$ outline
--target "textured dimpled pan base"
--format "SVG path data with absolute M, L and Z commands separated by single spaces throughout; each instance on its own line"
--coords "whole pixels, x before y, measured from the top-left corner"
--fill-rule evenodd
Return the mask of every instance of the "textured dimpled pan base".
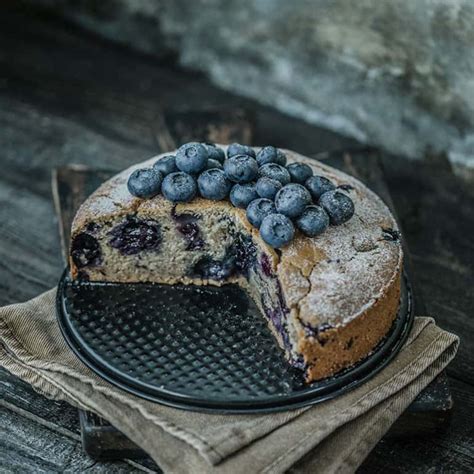
M 308 385 L 304 383 L 303 373 L 289 365 L 256 306 L 243 290 L 234 285 L 215 287 L 144 284 L 125 284 L 72 282 L 66 270 L 59 284 L 57 296 L 58 317 L 61 329 L 70 347 L 87 366 L 110 383 L 138 396 L 170 406 L 192 410 L 228 413 L 250 413 L 286 410 L 317 403 L 332 398 L 357 386 L 373 376 L 393 359 L 405 340 L 413 321 L 412 298 L 408 282 L 403 278 L 400 309 L 391 331 L 370 356 L 357 365 L 334 376 Z

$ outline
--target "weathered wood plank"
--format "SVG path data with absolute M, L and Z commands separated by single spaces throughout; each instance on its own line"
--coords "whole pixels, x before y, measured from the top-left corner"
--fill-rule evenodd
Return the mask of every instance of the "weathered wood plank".
M 53 448 L 63 443 L 81 446 L 81 455 L 87 460 L 91 461 L 90 457 L 83 453 L 79 420 L 77 409 L 66 403 L 47 399 L 33 390 L 29 385 L 0 368 L 0 409 L 12 416 L 14 420 L 21 420 L 22 430 L 40 433 L 40 427 L 44 428 L 49 435 Z M 147 456 L 142 459 L 135 461 L 125 459 L 123 463 L 104 464 L 104 468 L 118 466 L 122 469 L 136 469 L 142 471 L 150 471 L 154 472 L 159 470 L 155 463 Z M 0 473 L 3 467 L 1 463 L 2 453 L 1 438 L 9 435 L 1 424 L 1 414 L 0 416 Z M 102 463 L 97 464 L 90 462 L 96 469 L 102 469 Z M 39 466 L 32 464 L 30 473 Z M 23 448 L 19 445 L 20 457 Z M 13 445 L 18 441 L 12 440 Z M 62 442 L 63 437 L 68 439 Z M 109 472 L 100 470 L 97 472 Z
M 352 147 L 357 143 L 332 132 L 320 129 L 315 134 L 315 128 L 299 120 L 283 115 L 268 107 L 258 106 L 253 102 L 215 88 L 202 76 L 178 69 L 172 63 L 160 64 L 150 58 L 133 54 L 123 48 L 112 47 L 105 42 L 97 42 L 95 38 L 84 34 L 76 28 L 62 24 L 47 18 L 34 19 L 11 10 L 3 12 L 0 18 L 0 47 L 2 51 L 0 58 L 0 90 L 8 91 L 9 95 L 34 104 L 52 113 L 85 125 L 112 140 L 141 148 L 145 146 L 155 146 L 155 133 L 150 133 L 150 125 L 163 109 L 177 109 L 185 106 L 193 108 L 218 106 L 231 111 L 241 107 L 253 111 L 257 125 L 255 143 L 273 143 L 278 146 L 286 146 L 306 153 Z M 22 26 L 21 31 L 16 27 L 19 21 Z
M 446 162 L 424 163 L 406 162 L 398 165 L 393 158 L 385 157 L 384 164 L 388 180 L 400 220 L 404 229 L 404 236 L 410 248 L 419 288 L 425 301 L 428 314 L 432 315 L 442 327 L 462 336 L 458 355 L 448 368 L 448 373 L 461 380 L 474 385 L 474 321 L 472 315 L 474 304 L 474 245 L 472 239 L 474 232 L 474 188 L 459 180 L 453 175 Z
M 33 390 L 30 385 L 18 379 L 2 368 L 0 368 L 0 406 L 9 409 L 22 416 L 31 420 L 36 424 L 41 424 L 56 432 L 65 434 L 70 438 L 80 439 L 79 421 L 77 411 L 74 407 L 64 402 L 50 400 L 44 397 Z
M 359 472 L 408 473 L 447 472 L 473 472 L 474 464 L 474 450 L 473 446 L 474 432 L 474 394 L 470 385 L 453 379 L 450 384 L 454 399 L 456 408 L 452 413 L 452 419 L 450 424 L 446 426 L 444 430 L 428 438 L 421 438 L 417 436 L 407 438 L 389 439 L 384 439 L 377 445 L 361 467 Z
M 158 123 L 159 128 L 157 140 L 163 150 L 169 150 L 177 148 L 184 142 L 197 141 L 225 144 L 234 142 L 243 143 L 252 143 L 254 132 L 254 117 L 249 111 L 241 108 L 234 108 L 230 110 L 220 107 L 206 107 L 198 109 L 192 109 L 186 107 L 178 110 L 165 110 L 161 119 Z
M 41 425 L 30 423 L 28 419 L 22 417 L 0 406 L 0 425 L 2 429 L 2 436 L 0 436 L 0 471 L 7 473 L 11 472 L 32 473 L 92 472 L 97 473 L 117 473 L 144 472 L 137 465 L 124 462 L 108 462 L 98 463 L 92 460 L 82 452 L 81 444 L 79 439 L 75 439 L 53 431 Z

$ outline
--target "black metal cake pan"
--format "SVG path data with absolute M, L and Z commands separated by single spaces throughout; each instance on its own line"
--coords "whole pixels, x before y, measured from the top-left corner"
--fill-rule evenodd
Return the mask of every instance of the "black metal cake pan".
M 347 392 L 365 382 L 385 367 L 396 355 L 405 341 L 413 321 L 413 305 L 411 289 L 407 278 L 403 277 L 399 311 L 390 332 L 369 356 L 355 366 L 326 379 L 308 384 L 304 382 L 303 372 L 289 364 L 270 331 L 264 318 L 244 290 L 234 285 L 226 285 L 222 287 L 148 284 L 98 283 L 72 281 L 66 269 L 59 283 L 57 295 L 57 310 L 59 325 L 69 346 L 86 365 L 105 380 L 137 396 L 173 407 L 198 411 L 228 413 L 255 413 L 287 410 L 322 402 Z

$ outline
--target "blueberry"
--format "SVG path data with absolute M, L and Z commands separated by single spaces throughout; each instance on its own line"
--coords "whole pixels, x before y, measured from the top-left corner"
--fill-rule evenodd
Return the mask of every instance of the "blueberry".
M 164 179 L 162 185 L 162 193 L 167 199 L 173 202 L 187 202 L 192 200 L 195 196 L 197 192 L 197 186 L 193 177 L 187 173 L 181 172 L 177 172 L 167 175 Z
M 202 171 L 206 168 L 209 156 L 207 149 L 202 144 L 194 142 L 190 142 L 181 146 L 176 153 L 176 164 L 179 170 L 187 173 L 194 174 L 200 173 Z
M 150 198 L 157 195 L 160 191 L 163 177 L 160 171 L 153 168 L 145 168 L 143 169 L 138 169 L 132 172 L 128 179 L 127 188 L 132 195 L 141 198 Z
M 260 177 L 266 177 L 277 180 L 283 185 L 289 184 L 291 180 L 290 174 L 287 169 L 280 165 L 275 163 L 267 163 L 259 168 L 259 173 Z
M 335 186 L 330 180 L 325 177 L 321 176 L 312 176 L 306 180 L 305 185 L 311 194 L 313 200 L 317 201 L 323 193 L 334 190 Z
M 204 145 L 208 152 L 209 158 L 218 161 L 223 164 L 225 160 L 225 154 L 224 150 L 211 143 L 206 143 Z
M 229 180 L 239 183 L 245 183 L 249 182 L 253 180 L 257 177 L 258 171 L 258 166 L 256 160 L 250 156 L 246 155 L 236 155 L 229 158 L 224 162 L 224 170 Z
M 209 158 L 208 160 L 206 169 L 210 169 L 217 168 L 222 170 L 223 168 L 222 164 L 219 161 L 212 158 Z
M 168 155 L 161 158 L 153 165 L 153 169 L 160 171 L 162 173 L 163 177 L 173 172 L 175 172 L 179 171 L 176 165 L 176 157 L 172 155 Z
M 221 200 L 226 198 L 229 194 L 232 184 L 227 178 L 223 170 L 214 168 L 202 172 L 198 178 L 197 182 L 200 193 L 203 198 L 214 200 Z
M 326 230 L 329 225 L 329 217 L 325 210 L 321 207 L 316 205 L 308 205 L 304 210 L 302 214 L 297 218 L 296 223 L 297 228 L 305 235 L 309 237 L 314 237 L 320 234 Z
M 256 190 L 259 196 L 265 198 L 270 199 L 274 199 L 277 192 L 282 188 L 282 184 L 277 180 L 266 177 L 262 177 L 257 180 L 256 186 Z
M 199 218 L 198 216 L 191 213 L 176 214 L 175 208 L 174 207 L 170 214 L 176 225 L 176 229 L 184 238 L 187 244 L 186 247 L 186 251 L 193 251 L 202 249 L 205 245 L 205 243 L 202 237 L 200 228 L 198 224 Z
M 216 260 L 206 254 L 198 260 L 191 271 L 191 275 L 206 279 L 223 280 L 235 275 L 243 275 L 248 277 L 249 270 L 254 267 L 256 260 L 256 248 L 251 238 L 238 233 L 233 235 L 233 242 L 226 250 L 224 256 L 221 260 Z
M 302 214 L 306 206 L 311 203 L 311 196 L 308 190 L 302 185 L 296 183 L 292 183 L 285 186 L 276 194 L 275 201 L 275 206 L 278 212 L 291 218 L 295 218 Z
M 91 222 L 88 223 L 86 227 L 86 231 L 91 234 L 94 234 L 98 232 L 102 227 L 99 223 L 91 221 Z
M 216 260 L 211 258 L 210 256 L 205 255 L 198 260 L 194 265 L 191 272 L 191 276 L 197 276 L 202 279 L 206 280 L 210 279 L 220 281 L 227 279 L 235 274 L 236 270 L 235 263 L 233 259 Z
M 260 235 L 267 244 L 274 248 L 280 248 L 288 244 L 293 239 L 295 231 L 293 224 L 289 218 L 282 214 L 270 214 L 263 219 L 260 228 Z
M 270 199 L 260 198 L 256 199 L 249 204 L 247 208 L 246 215 L 248 220 L 254 227 L 259 228 L 263 219 L 268 215 L 276 213 L 275 205 Z
M 272 146 L 266 146 L 260 149 L 256 156 L 257 162 L 259 166 L 263 166 L 264 164 L 271 163 L 275 163 L 285 167 L 286 163 L 286 157 L 281 151 L 276 148 Z
M 349 220 L 354 215 L 354 204 L 351 198 L 341 192 L 332 190 L 334 191 L 329 191 L 321 195 L 319 203 L 321 207 L 323 207 L 329 216 L 332 225 L 340 225 Z
M 255 152 L 252 147 L 246 145 L 242 145 L 237 143 L 232 143 L 232 144 L 228 146 L 227 153 L 227 157 L 230 158 L 237 155 L 247 155 L 252 157 L 255 158 Z
M 234 238 L 234 242 L 228 252 L 235 254 L 235 262 L 238 272 L 248 278 L 250 269 L 255 268 L 257 260 L 257 250 L 252 238 L 248 235 L 244 235 L 238 231 Z
M 102 255 L 100 245 L 96 238 L 83 231 L 74 237 L 71 244 L 71 257 L 74 263 L 78 268 L 82 268 L 86 266 L 99 266 L 102 262 Z
M 256 188 L 254 183 L 247 183 L 243 184 L 235 184 L 232 188 L 230 194 L 230 200 L 234 206 L 246 209 L 250 202 L 258 198 L 259 197 L 257 193 Z
M 118 250 L 123 255 L 133 255 L 143 251 L 159 251 L 162 240 L 160 225 L 154 220 L 146 220 L 140 219 L 134 216 L 127 216 L 124 220 L 109 231 L 108 234 L 110 236 L 109 245 Z
M 304 185 L 307 179 L 313 176 L 313 171 L 310 166 L 304 163 L 291 163 L 286 167 L 291 177 L 292 182 L 298 183 Z

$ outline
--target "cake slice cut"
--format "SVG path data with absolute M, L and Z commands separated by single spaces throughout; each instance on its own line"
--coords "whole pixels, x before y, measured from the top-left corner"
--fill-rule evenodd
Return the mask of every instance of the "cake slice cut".
M 291 364 L 303 370 L 308 382 L 325 378 L 353 365 L 368 355 L 390 330 L 399 306 L 402 253 L 399 234 L 395 220 L 381 200 L 356 179 L 316 161 L 285 150 L 289 162 L 307 163 L 316 174 L 325 176 L 351 197 L 355 205 L 355 213 L 352 219 L 313 238 L 297 233 L 294 239 L 280 250 L 273 249 L 262 240 L 258 230 L 250 225 L 243 209 L 235 208 L 228 200 L 214 201 L 197 198 L 188 203 L 172 203 L 160 195 L 147 199 L 136 198 L 127 191 L 127 179 L 134 170 L 144 166 L 151 166 L 159 157 L 129 168 L 103 184 L 79 209 L 72 226 L 70 253 L 71 276 L 75 279 L 129 283 L 134 282 L 152 282 L 170 284 L 218 285 L 235 283 L 243 287 L 255 301 Z

